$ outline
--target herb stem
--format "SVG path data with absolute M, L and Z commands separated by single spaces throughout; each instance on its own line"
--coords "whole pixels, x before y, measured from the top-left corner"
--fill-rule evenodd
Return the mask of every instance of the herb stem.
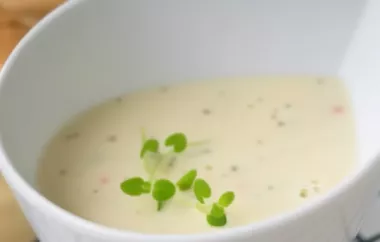
M 161 211 L 163 207 L 164 203 L 163 201 L 157 201 L 157 211 Z
M 206 214 L 206 215 L 210 213 L 211 210 L 211 206 L 206 204 L 203 204 L 199 202 L 197 202 L 196 205 L 197 210 L 204 214 Z
M 147 173 L 149 177 L 149 182 L 153 182 L 154 180 L 157 169 L 161 162 L 161 158 L 157 160 L 148 160 L 153 158 L 149 156 L 145 156 L 143 159 L 143 163 L 144 169 Z
M 175 152 L 171 150 L 168 151 L 164 153 L 158 154 L 157 155 L 156 159 L 154 159 L 153 165 L 150 165 L 150 162 L 146 159 L 149 159 L 149 155 L 148 158 L 146 158 L 144 156 L 143 162 L 145 171 L 149 174 L 149 181 L 153 181 L 155 177 L 156 172 L 158 171 L 160 166 L 162 165 L 164 161 L 168 161 L 170 157 L 170 156 L 175 155 Z
M 144 128 L 141 128 L 140 130 L 142 142 L 143 145 L 147 140 L 147 137 L 146 132 Z
M 201 140 L 199 141 L 189 142 L 188 145 L 188 147 L 192 147 L 199 146 L 206 144 L 210 142 L 210 140 Z

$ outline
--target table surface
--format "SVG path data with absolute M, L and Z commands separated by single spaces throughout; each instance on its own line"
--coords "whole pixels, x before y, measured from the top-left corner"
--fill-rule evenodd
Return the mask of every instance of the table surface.
M 10 192 L 8 187 L 2 177 L 0 177 L 0 241 L 19 242 L 28 242 L 33 240 L 34 235 Z M 0 13 L 0 68 L 4 61 L 20 38 L 28 31 L 28 27 L 20 23 L 11 17 L 5 10 L 1 8 Z
M 33 233 L 10 192 L 2 176 L 0 179 L 0 241 L 21 242 L 31 242 L 34 237 Z M 4 10 L 0 8 L 0 67 L 14 46 L 23 35 L 27 32 L 28 28 L 16 21 L 12 20 Z

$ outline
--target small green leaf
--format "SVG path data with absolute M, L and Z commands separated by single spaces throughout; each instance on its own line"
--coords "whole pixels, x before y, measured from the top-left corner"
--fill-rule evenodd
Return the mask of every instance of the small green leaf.
M 211 210 L 210 215 L 216 218 L 219 218 L 225 216 L 224 208 L 216 203 L 214 203 Z
M 210 214 L 208 215 L 207 216 L 207 220 L 209 224 L 210 225 L 216 227 L 221 227 L 226 225 L 227 223 L 227 219 L 226 215 L 225 215 L 221 217 L 215 217 Z
M 148 152 L 157 153 L 159 148 L 159 142 L 155 139 L 149 139 L 144 142 L 144 143 L 140 153 L 140 158 L 143 158 L 146 152 Z
M 182 133 L 174 133 L 166 138 L 165 143 L 166 146 L 168 147 L 172 146 L 174 151 L 174 152 L 179 153 L 185 150 L 187 146 L 187 140 L 186 136 Z
M 143 187 L 145 182 L 144 181 L 141 177 L 135 177 L 128 179 L 121 183 L 120 187 L 123 192 L 131 196 L 140 196 L 144 191 Z
M 220 196 L 218 203 L 221 206 L 226 208 L 227 207 L 231 205 L 235 198 L 235 196 L 233 192 L 229 191 L 227 192 L 226 192 Z
M 166 201 L 172 198 L 174 195 L 176 191 L 175 185 L 170 181 L 165 179 L 161 179 L 159 180 L 158 180 L 154 183 L 152 195 L 155 200 L 161 202 Z
M 194 188 L 193 186 L 194 193 L 197 199 L 200 203 L 204 204 L 204 199 L 207 198 L 211 197 L 211 189 L 209 185 L 205 180 L 201 179 L 196 179 L 194 183 Z
M 195 170 L 191 170 L 188 172 L 176 183 L 178 187 L 181 191 L 185 191 L 191 189 L 192 186 L 197 175 L 197 171 L 194 169 Z

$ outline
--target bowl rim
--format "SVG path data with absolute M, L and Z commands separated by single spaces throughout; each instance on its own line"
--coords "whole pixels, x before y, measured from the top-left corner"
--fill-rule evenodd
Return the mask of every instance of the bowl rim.
M 95 237 L 106 239 L 133 239 L 137 241 L 145 240 L 154 241 L 207 241 L 211 240 L 216 241 L 221 241 L 229 238 L 235 239 L 248 236 L 253 233 L 260 233 L 281 227 L 287 224 L 304 218 L 322 209 L 330 203 L 339 200 L 340 196 L 351 190 L 354 185 L 364 179 L 366 174 L 370 172 L 377 163 L 380 163 L 380 153 L 350 174 L 342 181 L 325 195 L 318 197 L 295 209 L 260 221 L 241 226 L 230 228 L 226 228 L 220 231 L 194 234 L 144 234 L 137 232 L 108 227 L 85 219 L 71 213 L 63 209 L 51 202 L 43 196 L 36 190 L 20 175 L 12 164 L 3 145 L 4 138 L 0 129 L 0 160 L 2 172 L 5 178 L 12 190 L 16 191 L 36 209 L 45 215 L 50 214 L 49 219 L 53 218 L 59 223 L 81 234 L 90 234 Z M 48 30 L 50 24 L 67 12 L 82 4 L 86 4 L 97 3 L 95 1 L 87 0 L 78 0 L 65 2 L 50 13 L 44 18 L 26 34 L 11 53 L 0 72 L 0 89 L 7 80 L 8 73 L 11 72 L 19 56 L 41 32 Z

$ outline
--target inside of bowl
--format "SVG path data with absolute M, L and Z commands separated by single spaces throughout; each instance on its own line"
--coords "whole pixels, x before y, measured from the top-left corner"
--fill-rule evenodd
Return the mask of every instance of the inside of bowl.
M 339 70 L 339 75 L 345 82 L 351 95 L 353 107 L 355 112 L 356 130 L 359 155 L 359 165 L 365 165 L 368 161 L 372 161 L 377 157 L 380 152 L 380 97 L 379 93 L 380 87 L 380 49 L 378 43 L 380 43 L 380 29 L 378 25 L 380 17 L 377 13 L 380 8 L 380 1 L 367 1 L 367 5 L 362 15 L 361 20 L 355 33 Z
M 29 183 L 33 185 L 38 158 L 44 145 L 62 123 L 73 115 L 108 98 L 141 88 L 156 85 L 201 79 L 233 76 L 276 75 L 294 74 L 340 76 L 344 78 L 352 95 L 357 116 L 360 157 L 360 162 L 367 161 L 379 150 L 380 144 L 380 117 L 377 113 L 380 107 L 380 96 L 376 92 L 379 82 L 380 71 L 375 68 L 380 61 L 380 52 L 373 55 L 367 46 L 377 47 L 376 40 L 380 33 L 372 23 L 377 18 L 376 11 L 380 10 L 380 4 L 375 1 L 366 3 L 376 8 L 365 7 L 366 2 L 357 0 L 317 1 L 310 2 L 290 1 L 209 0 L 178 1 L 174 0 L 152 1 L 147 0 L 135 1 L 115 0 L 112 5 L 106 1 L 94 0 L 74 2 L 69 11 L 60 11 L 58 18 L 48 18 L 32 31 L 13 55 L 4 70 L 2 87 L 0 91 L 0 131 L 4 148 L 13 165 Z M 360 19 L 365 9 L 365 18 Z

